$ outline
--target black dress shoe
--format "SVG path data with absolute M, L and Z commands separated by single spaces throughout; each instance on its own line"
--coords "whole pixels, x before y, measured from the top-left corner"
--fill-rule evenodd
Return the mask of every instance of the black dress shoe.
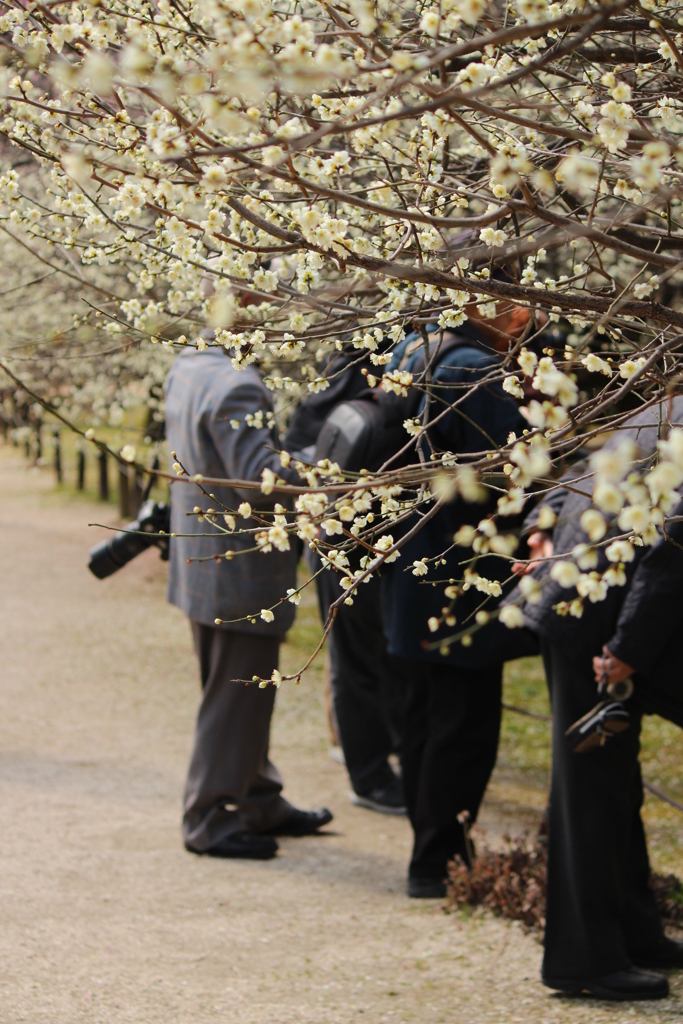
M 447 889 L 445 880 L 414 877 L 409 877 L 407 881 L 407 895 L 412 898 L 425 899 L 436 899 L 445 897 Z
M 402 783 L 398 777 L 394 777 L 394 779 L 363 794 L 352 792 L 350 798 L 351 804 L 381 813 L 393 815 L 406 815 L 406 809 Z
M 333 820 L 333 815 L 326 807 L 309 811 L 294 809 L 288 817 L 279 825 L 269 830 L 266 836 L 287 836 L 300 837 L 313 834 Z
M 635 967 L 630 967 L 626 969 L 592 979 L 574 979 L 568 978 L 558 979 L 542 978 L 543 984 L 547 987 L 572 995 L 589 995 L 600 999 L 614 1001 L 633 1001 L 663 999 L 669 995 L 668 980 L 660 975 L 642 971 Z
M 633 951 L 629 954 L 635 965 L 640 968 L 647 968 L 665 970 L 683 968 L 683 941 L 663 937 L 658 944 L 639 951 Z
M 237 858 L 261 860 L 271 859 L 276 855 L 278 848 L 276 840 L 270 836 L 253 833 L 245 830 L 229 834 L 208 850 L 202 851 L 186 846 L 188 851 L 196 854 L 222 858 Z

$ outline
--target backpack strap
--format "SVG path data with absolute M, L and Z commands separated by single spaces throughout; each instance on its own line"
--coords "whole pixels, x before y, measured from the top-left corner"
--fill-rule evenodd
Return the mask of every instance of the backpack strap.
M 459 348 L 470 347 L 483 349 L 485 346 L 483 341 L 476 337 L 468 337 L 465 333 L 459 334 L 452 331 L 444 331 L 442 340 L 438 347 L 433 368 L 440 364 L 444 356 L 455 349 Z M 419 352 L 420 354 L 414 363 L 412 372 L 414 376 L 423 372 L 425 368 L 424 346 L 423 339 L 419 336 L 408 343 L 398 368 L 404 368 L 409 358 Z M 435 342 L 430 341 L 430 349 Z

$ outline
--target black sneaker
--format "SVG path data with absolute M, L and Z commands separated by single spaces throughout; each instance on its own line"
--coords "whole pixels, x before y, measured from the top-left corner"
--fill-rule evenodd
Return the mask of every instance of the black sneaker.
M 375 788 L 364 794 L 350 793 L 350 802 L 354 805 L 385 814 L 396 815 L 406 815 L 406 809 L 401 780 L 397 777 L 386 784 Z
M 447 887 L 445 880 L 415 877 L 409 877 L 407 881 L 407 895 L 412 898 L 425 899 L 437 899 L 446 897 Z

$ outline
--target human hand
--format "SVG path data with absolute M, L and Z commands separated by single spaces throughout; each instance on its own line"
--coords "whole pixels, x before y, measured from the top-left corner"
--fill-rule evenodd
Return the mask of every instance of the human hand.
M 635 669 L 615 656 L 604 645 L 602 655 L 593 657 L 593 665 L 596 682 L 611 685 L 621 682 L 630 677 Z
M 536 531 L 530 535 L 527 542 L 528 544 L 530 558 L 528 562 L 515 562 L 513 565 L 513 572 L 519 575 L 526 575 L 538 564 L 552 557 L 553 553 L 553 544 L 549 535 L 542 531 Z

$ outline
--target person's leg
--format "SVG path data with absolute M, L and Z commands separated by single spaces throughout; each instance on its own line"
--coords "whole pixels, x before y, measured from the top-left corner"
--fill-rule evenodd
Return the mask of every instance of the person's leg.
M 401 667 L 403 677 L 406 681 L 406 700 L 402 755 L 402 777 L 407 814 L 414 832 L 416 827 L 422 762 L 428 737 L 429 722 L 428 714 L 430 691 L 429 682 L 426 677 L 421 678 L 419 664 L 410 660 L 395 658 Z
M 227 835 L 247 828 L 265 831 L 285 818 L 292 807 L 281 796 L 282 780 L 268 758 L 269 731 L 275 696 L 275 687 L 261 688 L 234 680 L 251 679 L 255 674 L 267 679 L 277 666 L 280 638 L 235 633 L 192 622 L 192 629 L 199 665 L 203 692 L 197 719 L 194 742 L 184 797 L 183 835 L 186 846 L 198 852 L 205 852 Z
M 570 656 L 554 647 L 544 647 L 544 657 L 553 710 L 553 760 L 549 819 L 548 880 L 543 978 L 547 980 L 591 979 L 630 967 L 627 936 L 641 935 L 645 945 L 662 933 L 654 899 L 646 897 L 647 853 L 639 815 L 639 715 L 634 711 L 630 728 L 589 753 L 575 754 L 563 733 L 598 701 L 590 654 Z
M 404 765 L 404 784 L 410 792 L 411 820 L 415 834 L 414 847 L 409 869 L 409 878 L 439 880 L 446 879 L 448 862 L 458 853 L 467 861 L 467 852 L 463 826 L 456 820 L 461 812 L 468 811 L 471 823 L 475 821 L 491 774 L 495 765 L 500 727 L 502 666 L 487 670 L 476 670 L 414 662 L 415 677 L 411 685 L 411 702 L 406 719 L 406 748 L 412 748 L 412 755 Z M 418 736 L 413 737 L 410 711 L 419 703 L 422 710 Z M 422 689 L 421 700 L 415 694 Z
M 334 711 L 347 769 L 354 792 L 363 795 L 394 780 L 394 774 L 387 760 L 394 747 L 382 700 L 382 687 L 385 676 L 389 669 L 381 618 L 379 579 L 374 579 L 368 584 L 363 584 L 354 598 L 354 605 L 340 607 L 328 639 L 330 659 L 330 683 Z M 331 604 L 341 594 L 336 575 L 324 571 L 317 579 L 320 608 L 324 622 Z
M 637 963 L 639 952 L 645 952 L 658 946 L 664 937 L 664 931 L 654 893 L 649 883 L 651 873 L 646 838 L 641 815 L 644 794 L 640 766 L 638 762 L 631 789 L 631 824 L 628 845 L 629 854 L 624 859 L 625 877 L 623 882 L 624 896 L 622 923 L 627 951 Z

